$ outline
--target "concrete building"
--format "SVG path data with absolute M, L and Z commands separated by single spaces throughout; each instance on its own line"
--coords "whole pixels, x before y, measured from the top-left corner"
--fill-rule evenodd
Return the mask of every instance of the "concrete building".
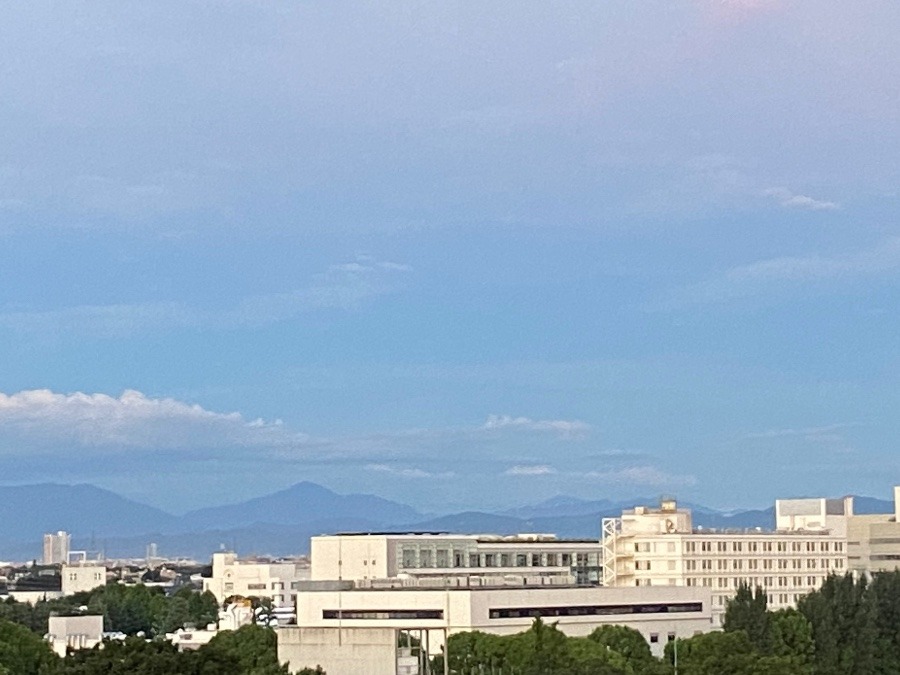
M 658 508 L 638 507 L 623 512 L 621 518 L 603 519 L 604 585 L 615 587 L 642 586 L 663 587 L 705 587 L 712 592 L 712 615 L 715 626 L 721 625 L 727 600 L 733 596 L 741 583 L 766 589 L 771 609 L 792 607 L 804 595 L 818 588 L 830 573 L 844 574 L 848 568 L 846 525 L 844 509 L 853 508 L 837 500 L 781 500 L 776 503 L 776 521 L 782 528 L 772 532 L 758 531 L 722 531 L 693 529 L 690 510 L 678 508 L 674 500 L 664 500 Z
M 71 535 L 64 531 L 44 534 L 43 541 L 43 548 L 42 563 L 46 565 L 59 564 L 68 563 L 71 541 Z
M 852 572 L 869 574 L 900 569 L 900 487 L 894 487 L 894 508 L 893 513 L 857 515 L 852 512 L 852 497 L 851 501 L 851 510 L 847 519 L 847 528 L 849 565 Z
M 554 623 L 569 636 L 584 636 L 603 624 L 627 625 L 643 633 L 656 655 L 661 655 L 666 641 L 711 630 L 711 590 L 705 587 L 621 588 L 542 586 L 538 587 L 403 589 L 359 589 L 351 582 L 311 582 L 310 588 L 297 593 L 297 626 L 278 627 L 278 659 L 292 670 L 320 665 L 331 675 L 395 675 L 402 672 L 419 673 L 418 660 L 403 636 L 416 637 L 426 653 L 439 653 L 446 637 L 454 633 L 476 630 L 506 636 L 527 630 L 537 616 Z
M 601 548 L 598 540 L 563 540 L 547 534 L 522 534 L 508 537 L 493 535 L 466 535 L 435 533 L 349 533 L 311 537 L 311 580 L 363 580 L 411 577 L 415 579 L 482 576 L 557 577 L 568 583 L 583 585 L 600 585 Z
M 80 564 L 74 565 L 63 564 L 60 573 L 62 594 L 66 596 L 81 592 L 90 591 L 101 586 L 105 586 L 107 581 L 106 568 L 101 565 Z
M 55 653 L 61 657 L 65 656 L 68 650 L 90 649 L 102 642 L 103 634 L 103 615 L 86 615 L 84 616 L 50 616 L 48 632 L 46 639 Z
M 214 553 L 212 563 L 212 577 L 203 579 L 203 590 L 212 592 L 221 604 L 231 596 L 269 598 L 276 608 L 293 606 L 292 584 L 309 579 L 309 566 L 302 561 L 276 561 L 239 559 L 233 552 Z

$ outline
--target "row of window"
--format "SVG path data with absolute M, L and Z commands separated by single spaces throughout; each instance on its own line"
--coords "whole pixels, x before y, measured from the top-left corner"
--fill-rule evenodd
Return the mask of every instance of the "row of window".
M 444 616 L 443 610 L 345 610 L 323 610 L 322 615 L 322 619 L 365 620 L 384 620 L 397 619 L 402 620 L 425 619 L 430 619 L 441 620 Z
M 765 559 L 761 560 L 755 559 L 744 560 L 740 559 L 696 560 L 685 561 L 685 569 L 689 571 L 703 570 L 708 571 L 713 570 L 715 561 L 715 569 L 720 571 L 729 569 L 738 570 L 755 570 L 759 569 L 768 570 L 776 569 L 783 570 L 792 569 L 796 570 L 803 569 L 844 569 L 844 560 L 840 558 L 831 559 L 825 558 L 818 559 L 812 558 L 802 559 L 796 558 L 791 560 L 785 559 Z M 636 569 L 642 569 L 637 564 L 636 560 Z M 648 560 L 646 569 L 650 569 Z M 675 569 L 670 564 L 669 569 Z
M 700 552 L 707 553 L 715 552 L 720 553 L 740 553 L 744 552 L 753 553 L 757 552 L 776 553 L 800 552 L 805 551 L 809 553 L 820 552 L 843 552 L 844 548 L 843 542 L 821 541 L 751 541 L 747 542 L 737 541 L 708 541 L 698 542 L 690 541 L 685 543 L 685 552 L 690 553 Z M 635 544 L 637 552 L 639 546 L 648 547 L 649 543 Z M 667 542 L 668 546 L 674 546 L 674 543 Z
M 808 575 L 809 576 L 747 577 L 724 577 L 701 579 L 690 578 L 686 580 L 686 586 L 695 586 L 715 587 L 720 589 L 737 588 L 742 584 L 746 584 L 752 587 L 760 586 L 766 588 L 806 587 L 813 588 L 817 587 L 824 581 L 824 577 Z
M 439 550 L 434 552 L 428 549 L 403 548 L 398 566 L 407 569 L 438 568 L 446 568 L 517 567 L 587 567 L 591 565 L 599 565 L 599 553 L 592 554 L 571 552 L 563 553 L 476 553 L 464 554 L 458 551 Z
M 694 603 L 665 603 L 622 605 L 604 605 L 518 608 L 498 608 L 489 610 L 490 619 L 583 616 L 624 615 L 645 614 L 678 613 L 694 613 L 703 611 L 702 602 Z

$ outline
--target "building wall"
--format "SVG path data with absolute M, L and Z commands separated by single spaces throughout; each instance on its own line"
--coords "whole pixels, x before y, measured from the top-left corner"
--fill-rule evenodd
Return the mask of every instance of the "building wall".
M 379 628 L 445 630 L 449 633 L 478 630 L 496 634 L 512 634 L 528 630 L 537 614 L 556 625 L 571 636 L 585 636 L 598 626 L 608 624 L 627 625 L 641 632 L 659 655 L 669 634 L 686 637 L 711 629 L 711 591 L 707 588 L 670 587 L 648 588 L 555 588 L 551 587 L 529 588 L 515 587 L 471 590 L 424 590 L 420 589 L 327 591 L 299 592 L 297 596 L 297 626 L 310 628 L 353 629 Z
M 312 580 L 361 580 L 394 578 L 400 575 L 413 577 L 490 576 L 514 575 L 519 576 L 550 576 L 571 577 L 580 585 L 600 584 L 600 541 L 574 541 L 558 540 L 548 536 L 514 537 L 411 534 L 407 535 L 340 535 L 311 538 Z
M 293 606 L 292 584 L 309 578 L 309 569 L 292 562 L 263 562 L 240 560 L 234 553 L 217 553 L 213 555 L 212 577 L 203 579 L 203 590 L 212 592 L 220 603 L 231 596 L 270 598 L 276 607 Z
M 630 529 L 632 512 L 624 513 L 620 525 L 613 531 L 604 523 L 604 542 L 608 561 L 604 576 L 607 584 L 618 587 L 639 586 L 680 586 L 708 588 L 712 595 L 712 610 L 714 625 L 721 625 L 727 602 L 742 584 L 766 589 L 771 609 L 792 607 L 804 595 L 820 587 L 830 573 L 844 574 L 848 571 L 847 540 L 845 535 L 834 535 L 819 526 L 815 531 L 728 533 L 697 533 L 688 527 L 689 520 L 683 521 L 683 527 L 667 525 L 671 511 L 640 509 L 638 531 Z M 821 518 L 826 516 L 826 500 L 795 500 L 821 502 Z M 792 510 L 810 511 L 808 504 L 799 509 L 785 508 L 785 515 Z M 655 528 L 651 523 L 654 519 L 659 523 Z
M 277 629 L 278 643 L 278 659 L 280 663 L 287 663 L 290 671 L 294 672 L 306 667 L 313 668 L 320 664 L 329 675 L 397 675 L 396 654 L 397 635 L 394 629 L 365 628 L 361 629 L 348 628 L 339 630 L 317 627 L 282 627 Z
M 311 580 L 322 580 L 387 578 L 396 575 L 396 560 L 388 557 L 389 537 L 382 535 L 356 535 L 350 536 L 335 535 L 311 537 Z
M 103 617 L 98 615 L 89 615 L 87 616 L 49 616 L 49 625 L 47 639 L 55 653 L 62 657 L 66 655 L 67 649 L 91 649 L 102 641 L 103 627 Z
M 62 594 L 66 596 L 81 592 L 86 592 L 98 587 L 106 585 L 106 567 L 97 565 L 63 565 L 61 568 L 61 586 Z

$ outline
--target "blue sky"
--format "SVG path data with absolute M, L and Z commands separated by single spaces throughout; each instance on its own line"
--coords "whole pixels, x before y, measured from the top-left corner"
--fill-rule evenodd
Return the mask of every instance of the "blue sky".
M 900 4 L 723 0 L 486 3 L 438 2 L 101 2 L 19 3 L 5 7 L 0 36 L 0 472 L 3 483 L 90 482 L 174 511 L 233 501 L 310 479 L 340 492 L 372 492 L 432 511 L 501 508 L 562 494 L 597 499 L 671 494 L 718 507 L 761 506 L 780 496 L 862 494 L 886 497 L 899 478 L 900 272 Z

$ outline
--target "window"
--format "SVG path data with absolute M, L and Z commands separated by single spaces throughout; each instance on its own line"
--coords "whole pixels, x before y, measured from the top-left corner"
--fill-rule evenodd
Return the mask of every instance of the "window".
M 659 641 L 659 634 L 657 633 L 651 633 L 650 636 L 649 642 L 652 644 L 657 644 Z
M 543 607 L 493 608 L 489 610 L 489 619 L 583 616 L 637 615 L 648 614 L 687 613 L 703 612 L 702 603 L 667 603 L 624 605 L 555 606 Z
M 248 590 L 265 590 L 266 588 L 266 584 L 264 583 L 248 583 L 247 586 Z
M 399 619 L 403 620 L 426 619 L 443 619 L 443 610 L 348 610 L 343 609 L 339 610 L 323 610 L 322 615 L 322 619 L 346 619 L 380 620 Z

